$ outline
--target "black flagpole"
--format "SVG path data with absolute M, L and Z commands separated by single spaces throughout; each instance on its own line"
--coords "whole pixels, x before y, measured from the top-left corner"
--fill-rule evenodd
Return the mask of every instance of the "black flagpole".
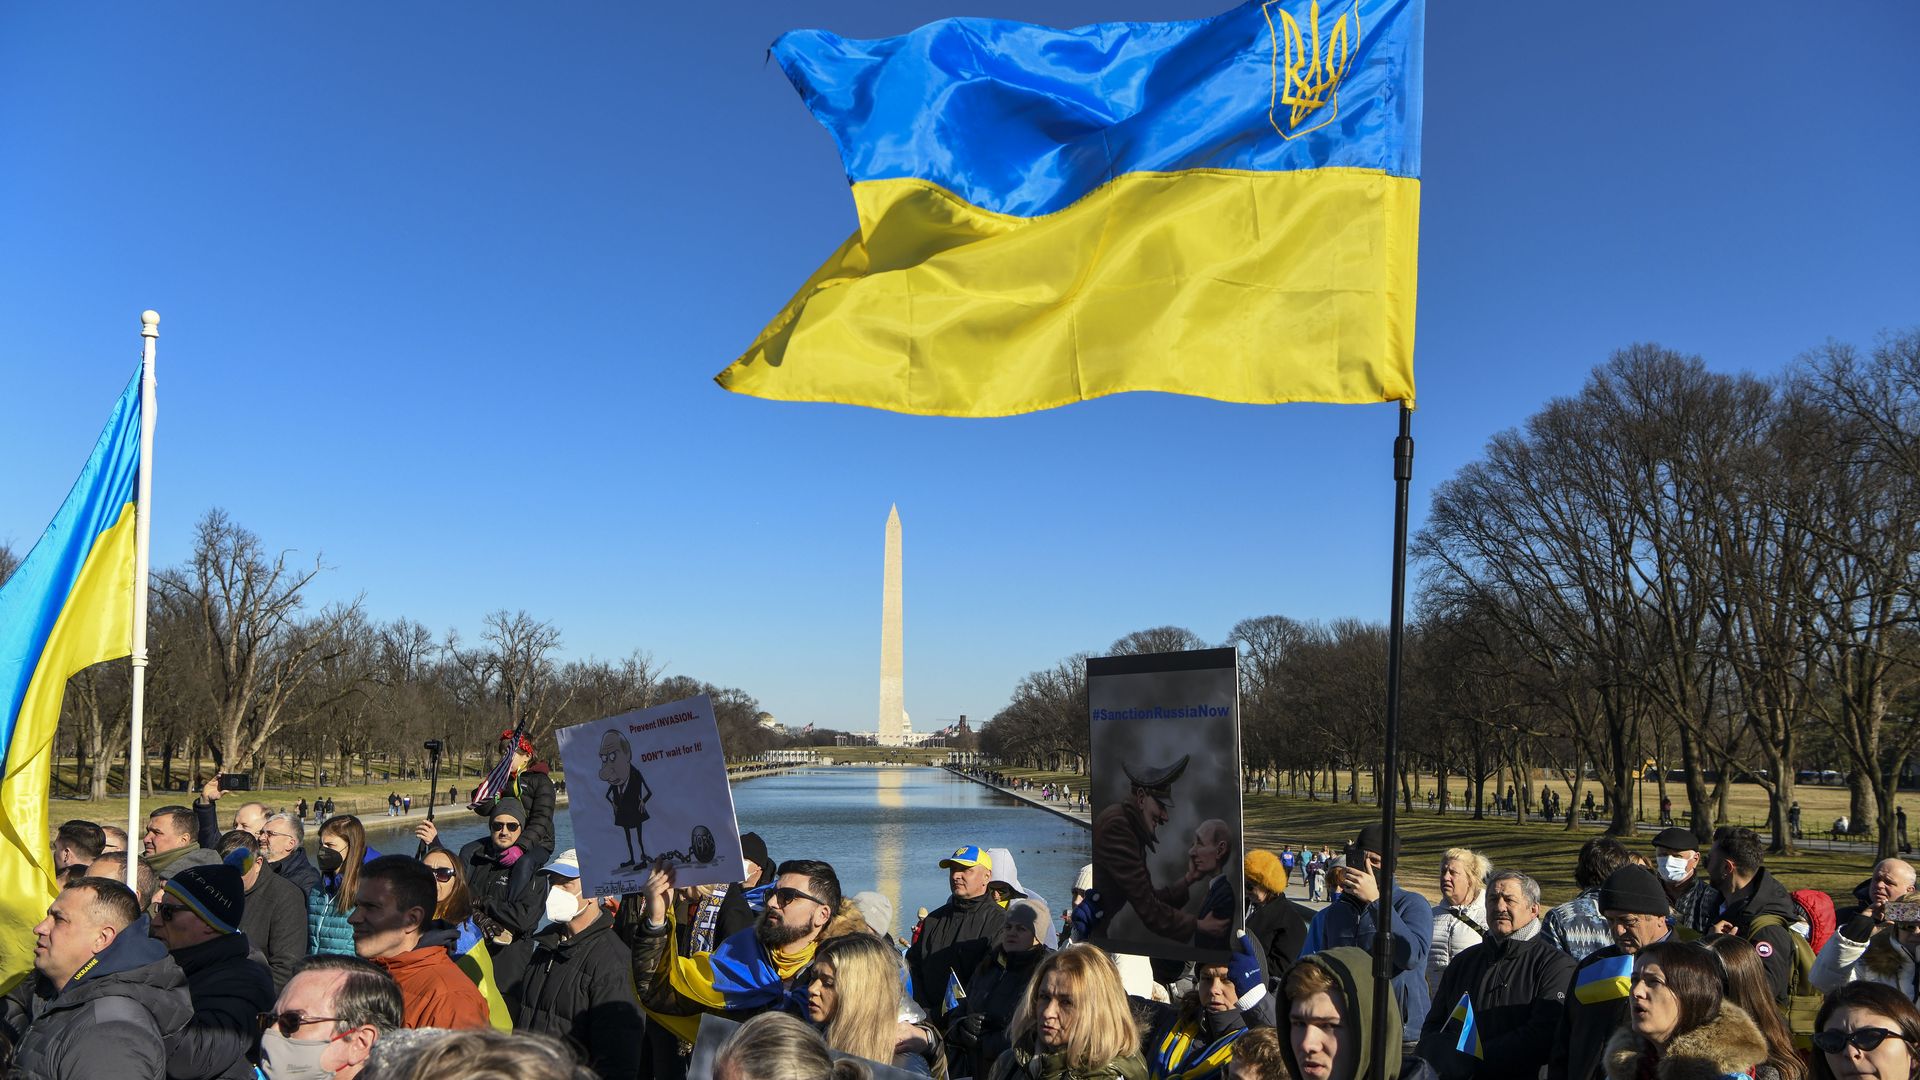
M 1404 401 L 1400 404 L 1398 436 L 1394 444 L 1395 513 L 1384 744 L 1384 787 L 1376 792 L 1380 805 L 1384 838 L 1374 953 L 1375 994 L 1373 1015 L 1374 1041 L 1370 1071 L 1371 1080 L 1395 1080 L 1384 1072 L 1389 1040 L 1400 1041 L 1402 1032 L 1388 1021 L 1393 970 L 1392 923 L 1392 891 L 1396 870 L 1396 812 L 1394 790 L 1397 780 L 1397 756 L 1401 661 L 1403 644 L 1409 493 L 1414 447 L 1410 431 L 1411 407 Z

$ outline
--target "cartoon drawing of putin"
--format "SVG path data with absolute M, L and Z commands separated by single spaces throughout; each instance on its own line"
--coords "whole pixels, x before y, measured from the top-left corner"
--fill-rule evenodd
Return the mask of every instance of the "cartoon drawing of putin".
M 643 869 L 649 862 L 642 837 L 642 824 L 650 817 L 647 807 L 651 792 L 640 772 L 634 765 L 631 745 L 625 735 L 616 729 L 610 729 L 603 734 L 599 755 L 601 763 L 599 778 L 608 783 L 606 798 L 613 810 L 614 823 L 624 831 L 630 858 L 617 870 L 630 871 Z M 640 854 L 635 857 L 636 843 Z

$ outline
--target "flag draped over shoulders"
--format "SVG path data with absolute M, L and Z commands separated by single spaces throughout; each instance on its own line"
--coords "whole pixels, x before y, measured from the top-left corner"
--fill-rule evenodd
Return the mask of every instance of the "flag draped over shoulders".
M 1253 403 L 1411 401 L 1419 200 L 1422 0 L 1254 0 L 1217 17 L 1189 22 L 1102 24 L 1066 30 L 984 19 L 945 19 L 896 38 L 858 41 L 819 31 L 792 31 L 775 42 L 772 55 L 835 141 L 851 185 L 859 226 L 717 381 L 728 390 L 777 399 L 843 402 L 917 414 L 1004 416 L 1130 390 L 1159 390 Z
M 40 539 L 0 589 L 0 905 L 0 985 L 10 984 L 31 967 L 34 925 L 41 921 L 55 893 L 48 820 L 51 747 L 68 678 L 89 666 L 130 654 L 135 556 L 135 504 L 140 452 L 140 380 L 137 374 L 120 397 L 77 481 Z

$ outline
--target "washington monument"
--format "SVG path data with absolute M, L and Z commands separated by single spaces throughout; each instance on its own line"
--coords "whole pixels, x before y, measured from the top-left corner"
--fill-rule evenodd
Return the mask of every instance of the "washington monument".
M 895 504 L 890 510 L 885 530 L 881 647 L 877 741 L 881 745 L 902 745 L 908 728 L 903 695 L 903 598 L 900 518 Z

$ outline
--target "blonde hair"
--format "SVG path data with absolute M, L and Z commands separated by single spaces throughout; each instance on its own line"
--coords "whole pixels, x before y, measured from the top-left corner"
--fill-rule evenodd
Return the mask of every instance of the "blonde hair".
M 870 1071 L 852 1060 L 834 1060 L 821 1036 L 808 1025 L 785 1013 L 759 1013 L 745 1022 L 715 1053 L 712 1076 L 729 1080 L 866 1080 Z
M 1068 1070 L 1077 1071 L 1101 1068 L 1118 1058 L 1137 1053 L 1141 1038 L 1116 967 L 1110 956 L 1095 946 L 1081 942 L 1049 955 L 1038 964 L 1027 990 L 1013 1016 L 1011 1034 L 1014 1045 L 1033 1049 L 1042 1006 L 1040 999 L 1050 975 L 1059 974 L 1067 984 L 1070 1003 L 1064 1010 L 1067 1017 L 1067 1039 L 1064 1056 Z
M 1489 859 L 1473 850 L 1463 847 L 1455 847 L 1445 850 L 1441 865 L 1443 873 L 1447 862 L 1459 862 L 1469 874 L 1475 884 L 1474 895 L 1478 895 L 1484 891 L 1488 878 L 1493 870 Z
M 877 937 L 861 933 L 837 937 L 820 944 L 813 965 L 830 965 L 835 983 L 835 1002 L 832 1014 L 827 1018 L 824 1034 L 829 1047 L 840 1052 L 883 1063 L 892 1063 L 902 1000 L 901 962 L 898 952 Z

